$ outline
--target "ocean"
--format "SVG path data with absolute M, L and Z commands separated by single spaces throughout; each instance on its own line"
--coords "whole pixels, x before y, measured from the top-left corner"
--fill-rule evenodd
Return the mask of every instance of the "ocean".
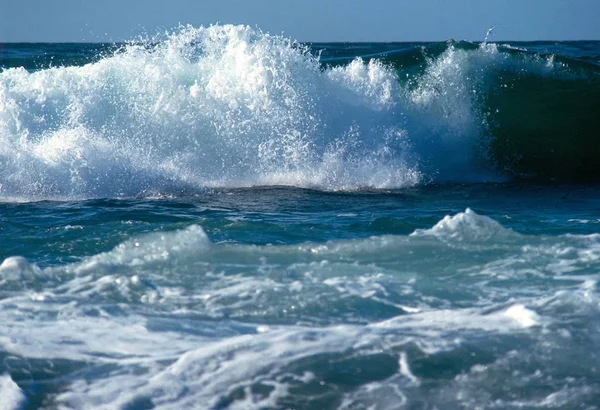
M 119 44 L 2 44 L 0 52 L 0 409 L 540 409 L 600 409 L 600 114 L 600 41 L 559 42 L 301 43 L 248 26 L 215 25 L 208 27 L 183 27 L 161 36 Z

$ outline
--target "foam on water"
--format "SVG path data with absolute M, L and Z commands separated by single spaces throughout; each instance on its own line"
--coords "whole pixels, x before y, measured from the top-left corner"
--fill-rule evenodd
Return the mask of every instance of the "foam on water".
M 283 407 L 303 403 L 316 408 L 377 406 L 391 409 L 398 403 L 481 406 L 498 396 L 497 407 L 570 405 L 580 400 L 593 400 L 593 375 L 587 366 L 599 362 L 593 357 L 582 358 L 600 336 L 594 325 L 600 309 L 597 291 L 597 271 L 600 261 L 599 236 L 528 237 L 510 231 L 491 219 L 470 210 L 445 218 L 430 229 L 407 235 L 278 246 L 253 246 L 227 243 L 214 245 L 198 225 L 171 232 L 157 232 L 130 239 L 111 250 L 69 265 L 40 268 L 19 257 L 7 258 L 0 266 L 1 350 L 12 376 L 0 378 L 0 388 L 11 394 L 11 409 L 23 402 L 22 390 L 35 391 L 26 374 L 57 374 L 56 389 L 47 393 L 47 406 L 78 409 L 97 408 L 246 408 Z M 509 400 L 504 388 L 517 393 Z
M 29 262 L 24 258 L 20 256 L 13 256 L 5 259 L 0 265 L 0 277 L 5 281 L 19 281 L 34 280 L 42 276 L 41 271 L 37 266 L 29 264 Z
M 10 376 L 5 374 L 5 375 L 0 376 L 0 410 L 15 410 L 20 409 L 25 402 L 25 396 L 21 390 L 16 383 L 12 380 Z

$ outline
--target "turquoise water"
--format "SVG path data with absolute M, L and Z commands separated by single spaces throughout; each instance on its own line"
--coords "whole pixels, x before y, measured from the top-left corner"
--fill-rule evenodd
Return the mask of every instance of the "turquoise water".
M 600 224 L 597 148 L 600 85 L 599 42 L 479 44 L 461 42 L 377 44 L 300 44 L 247 27 L 217 26 L 209 28 L 183 28 L 163 38 L 135 44 L 6 44 L 0 56 L 0 375 L 0 404 L 9 409 L 323 409 L 600 408 L 599 310 Z

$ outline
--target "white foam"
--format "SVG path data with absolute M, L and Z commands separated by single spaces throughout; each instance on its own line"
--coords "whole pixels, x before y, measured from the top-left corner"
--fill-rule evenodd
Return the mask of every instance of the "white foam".
M 493 242 L 518 236 L 519 235 L 504 227 L 494 220 L 488 217 L 480 215 L 468 208 L 465 211 L 452 216 L 446 216 L 430 229 L 418 229 L 410 235 L 413 236 L 433 236 L 443 240 L 457 243 L 466 242 L 477 243 L 481 241 L 488 241 L 493 239 Z
M 407 358 L 407 356 L 406 352 L 401 352 L 400 354 L 399 365 L 399 372 L 406 377 L 413 383 L 418 384 L 419 382 L 418 378 L 414 375 L 410 369 Z
M 16 282 L 20 281 L 33 280 L 44 276 L 43 272 L 37 265 L 29 263 L 24 257 L 18 256 L 13 256 L 5 259 L 0 265 L 0 278 L 6 281 L 11 281 Z
M 321 71 L 316 59 L 284 38 L 269 35 L 248 27 L 227 25 L 204 28 L 184 28 L 153 46 L 130 46 L 123 52 L 82 67 L 53 68 L 30 73 L 22 69 L 9 69 L 0 74 L 0 155 L 3 159 L 2 195 L 6 197 L 80 197 L 136 195 L 145 192 L 193 189 L 209 186 L 246 186 L 256 184 L 285 184 L 340 189 L 362 186 L 406 186 L 418 182 L 418 172 L 403 157 L 404 145 L 402 121 L 393 111 L 395 74 L 381 65 L 357 60 L 347 67 Z
M 133 238 L 119 245 L 112 251 L 96 255 L 77 265 L 73 266 L 72 271 L 80 275 L 100 270 L 110 270 L 110 266 L 126 266 L 133 267 L 161 263 L 177 257 L 188 257 L 197 252 L 204 252 L 210 247 L 210 242 L 204 230 L 199 225 L 191 225 L 180 231 L 150 234 L 139 238 Z M 132 276 L 133 284 L 140 284 L 139 276 Z
M 0 410 L 17 410 L 21 408 L 25 404 L 26 398 L 23 392 L 19 387 L 12 379 L 9 374 L 5 374 L 0 377 Z
M 475 309 L 433 310 L 413 314 L 407 317 L 400 316 L 372 325 L 377 327 L 401 329 L 413 326 L 423 331 L 430 328 L 438 337 L 446 332 L 461 331 L 479 329 L 487 331 L 504 332 L 511 332 L 518 329 L 533 327 L 541 324 L 541 318 L 535 312 L 521 305 L 517 304 L 503 310 L 485 314 Z
M 521 326 L 525 328 L 534 326 L 540 324 L 540 318 L 538 314 L 522 305 L 518 304 L 510 307 L 504 312 L 504 315 L 513 320 Z

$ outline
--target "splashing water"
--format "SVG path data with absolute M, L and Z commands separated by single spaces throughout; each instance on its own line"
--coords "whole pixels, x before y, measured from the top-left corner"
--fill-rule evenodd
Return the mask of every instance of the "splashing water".
M 431 114 L 431 95 L 452 65 L 443 59 L 428 71 L 420 87 L 411 94 L 400 85 L 395 70 L 375 60 L 367 61 L 358 58 L 343 66 L 323 68 L 317 58 L 291 40 L 244 26 L 225 26 L 202 28 L 185 27 L 157 43 L 132 44 L 98 62 L 82 66 L 52 68 L 31 72 L 21 68 L 9 69 L 0 74 L 0 118 L 1 196 L 23 198 L 62 198 L 113 197 L 163 193 L 192 192 L 205 187 L 236 187 L 258 185 L 290 185 L 330 190 L 407 187 L 432 178 L 440 171 L 440 158 L 446 147 L 452 147 L 445 159 L 452 158 L 446 170 L 454 168 L 463 170 L 472 166 L 473 138 L 479 138 L 480 131 L 472 132 L 476 118 L 464 92 L 447 101 L 437 99 L 436 108 L 455 112 L 439 118 L 437 110 Z

